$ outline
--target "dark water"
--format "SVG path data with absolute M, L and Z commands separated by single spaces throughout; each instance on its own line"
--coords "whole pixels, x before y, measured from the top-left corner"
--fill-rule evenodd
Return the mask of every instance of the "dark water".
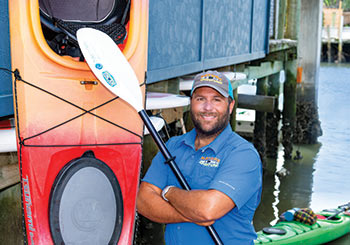
M 319 116 L 323 132 L 322 136 L 318 138 L 319 143 L 314 145 L 296 145 L 294 150 L 299 150 L 303 157 L 301 160 L 283 160 L 283 148 L 280 149 L 278 160 L 269 160 L 269 167 L 265 174 L 262 202 L 257 211 L 254 220 L 254 225 L 257 231 L 268 225 L 275 224 L 280 214 L 289 209 L 295 207 L 309 207 L 316 211 L 328 208 L 333 208 L 350 201 L 350 65 L 321 64 L 318 92 L 318 98 Z M 332 244 L 350 244 L 350 234 L 331 243 Z M 289 175 L 282 177 L 278 177 L 274 172 L 283 169 L 289 170 Z

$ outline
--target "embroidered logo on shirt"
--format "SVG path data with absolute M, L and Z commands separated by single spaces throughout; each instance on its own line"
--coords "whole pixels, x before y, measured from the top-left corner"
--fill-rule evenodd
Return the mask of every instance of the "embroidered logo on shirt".
M 202 166 L 213 167 L 218 167 L 220 162 L 220 159 L 219 159 L 215 157 L 204 157 L 202 156 L 199 162 L 199 164 L 204 165 Z

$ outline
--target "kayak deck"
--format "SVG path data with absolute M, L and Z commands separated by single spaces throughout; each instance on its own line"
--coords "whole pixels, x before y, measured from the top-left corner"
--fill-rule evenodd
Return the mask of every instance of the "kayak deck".
M 340 214 L 334 218 L 337 219 L 327 220 L 318 219 L 316 223 L 312 225 L 303 224 L 297 221 L 282 221 L 273 226 L 273 228 L 278 228 L 287 232 L 284 235 L 272 234 L 267 234 L 262 231 L 257 232 L 258 238 L 254 241 L 256 245 L 257 244 L 320 244 L 328 242 L 336 239 L 345 235 L 350 232 L 350 215 L 344 214 Z M 332 215 L 333 213 L 325 211 L 318 213 L 318 214 L 326 217 Z

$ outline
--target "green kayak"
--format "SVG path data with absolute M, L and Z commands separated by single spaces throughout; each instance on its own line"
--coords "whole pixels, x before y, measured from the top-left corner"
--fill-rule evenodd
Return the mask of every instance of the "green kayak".
M 350 232 L 350 212 L 344 212 L 350 209 L 350 203 L 340 206 L 336 209 L 322 211 L 316 214 L 320 217 L 324 217 L 324 219 L 317 219 L 316 224 L 311 225 L 304 224 L 297 221 L 280 221 L 274 226 L 265 228 L 261 231 L 257 232 L 258 238 L 253 242 L 256 244 L 323 244 L 341 237 Z

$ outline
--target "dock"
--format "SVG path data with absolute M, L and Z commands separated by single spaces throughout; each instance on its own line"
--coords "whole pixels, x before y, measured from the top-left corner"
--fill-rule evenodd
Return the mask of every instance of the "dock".
M 349 28 L 350 20 L 350 12 L 344 12 L 342 8 L 342 1 L 340 1 L 338 7 L 339 8 L 323 8 L 323 23 L 321 39 L 322 39 L 322 52 L 321 57 L 322 61 L 327 62 L 337 62 L 335 63 L 350 62 L 350 26 Z

